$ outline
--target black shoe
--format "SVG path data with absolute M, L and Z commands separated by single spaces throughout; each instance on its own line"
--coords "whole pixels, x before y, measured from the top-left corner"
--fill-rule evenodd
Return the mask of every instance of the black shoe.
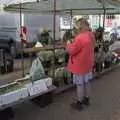
M 84 105 L 89 106 L 90 104 L 89 98 L 88 97 L 84 97 L 84 100 L 82 102 Z
M 80 112 L 83 108 L 83 106 L 82 102 L 77 101 L 77 102 L 71 104 L 71 107 L 74 109 L 80 110 Z

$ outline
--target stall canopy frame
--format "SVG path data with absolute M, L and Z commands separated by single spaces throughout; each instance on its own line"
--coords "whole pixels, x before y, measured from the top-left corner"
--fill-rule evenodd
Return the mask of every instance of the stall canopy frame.
M 69 15 L 71 10 L 72 10 L 72 14 L 75 15 L 87 15 L 92 14 L 90 15 L 97 14 L 104 14 L 104 9 L 106 9 L 106 13 L 119 13 L 119 9 L 110 4 L 105 0 L 56 0 L 56 14 L 60 14 L 60 13 L 64 14 L 68 13 Z M 32 2 L 22 2 L 22 8 L 21 8 L 23 13 L 46 14 L 53 14 L 54 10 L 54 0 L 32 0 Z M 8 4 L 4 7 L 5 11 L 14 12 L 19 12 L 19 3 L 13 3 L 13 2 Z
M 27 13 L 44 14 L 53 14 L 53 40 L 54 42 L 52 43 L 55 43 L 55 37 L 56 19 L 56 15 L 59 14 L 63 14 L 80 15 L 84 15 L 103 14 L 105 20 L 105 14 L 110 13 L 119 13 L 119 9 L 115 9 L 117 8 L 109 4 L 104 0 L 72 0 L 36 0 L 33 2 L 19 2 L 14 4 L 14 3 L 6 5 L 4 8 L 5 11 L 14 12 L 21 12 L 19 11 L 21 8 L 22 13 Z M 54 65 L 55 60 L 53 60 L 53 70 L 55 67 L 55 63 Z M 55 48 L 55 44 L 53 44 L 54 49 Z M 104 19 L 103 21 L 103 27 L 104 25 Z M 21 3 L 21 7 L 20 9 L 20 5 Z M 54 77 L 54 73 L 53 71 L 53 75 Z M 25 69 L 23 68 L 22 68 L 23 70 Z M 54 53 L 55 55 L 55 50 Z M 22 63 L 24 63 L 23 61 Z M 24 66 L 23 64 L 22 66 Z
M 120 0 L 107 0 L 108 3 L 115 6 L 119 8 L 120 6 Z

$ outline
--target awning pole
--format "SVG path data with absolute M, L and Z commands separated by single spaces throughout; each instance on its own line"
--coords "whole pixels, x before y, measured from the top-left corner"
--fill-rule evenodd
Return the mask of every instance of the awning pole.
M 99 27 L 101 27 L 101 14 L 99 14 Z
M 22 71 L 22 77 L 24 77 L 24 51 L 23 53 L 24 47 L 22 41 L 21 35 L 20 35 L 21 43 L 21 59 Z M 20 34 L 21 34 L 22 22 L 22 3 L 20 3 Z
M 106 4 L 105 0 L 102 0 L 103 8 L 104 11 L 103 16 L 103 32 L 105 29 L 105 23 L 106 11 L 106 6 L 105 2 Z
M 53 79 L 55 79 L 55 47 L 56 33 L 56 0 L 54 0 L 54 5 L 53 18 L 53 56 L 54 54 L 53 61 Z
M 72 11 L 72 8 L 70 12 L 70 31 L 71 31 L 71 33 L 72 33 L 72 30 L 73 28 L 72 28 L 73 27 L 73 13 L 72 13 L 73 11 Z M 72 35 L 72 34 L 71 34 Z M 72 37 L 72 36 L 71 37 Z
M 72 23 L 73 19 L 72 21 L 73 17 L 72 10 L 70 12 L 70 30 L 72 30 Z
M 103 31 L 105 28 L 105 19 L 106 13 L 106 9 L 104 9 L 103 20 Z

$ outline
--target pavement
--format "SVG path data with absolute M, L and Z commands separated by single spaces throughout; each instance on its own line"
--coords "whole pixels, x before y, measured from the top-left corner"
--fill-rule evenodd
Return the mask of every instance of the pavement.
M 120 41 L 115 41 L 109 48 L 110 50 L 119 51 L 120 51 Z
M 15 118 L 12 120 L 120 120 L 120 67 L 118 67 L 113 70 L 105 75 L 97 79 L 92 82 L 92 89 L 91 104 L 89 107 L 85 107 L 83 111 L 78 111 L 71 108 L 70 105 L 72 103 L 75 93 L 75 89 L 71 89 L 59 95 L 54 98 L 54 102 L 50 105 L 45 108 L 40 108 L 40 107 L 35 105 L 30 102 L 23 103 L 19 105 L 18 105 L 14 108 L 15 112 Z

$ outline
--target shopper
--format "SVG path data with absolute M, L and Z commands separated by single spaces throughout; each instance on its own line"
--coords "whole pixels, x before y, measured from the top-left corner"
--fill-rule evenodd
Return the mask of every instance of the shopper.
M 69 55 L 69 59 L 67 67 L 67 70 L 72 73 L 73 73 L 73 83 L 76 84 L 76 93 L 77 101 L 71 105 L 73 106 L 71 107 L 81 110 L 83 108 L 83 104 L 85 105 L 89 105 L 90 89 L 90 84 L 89 80 L 92 79 L 92 69 L 94 65 L 94 44 L 93 37 L 94 39 L 92 32 L 90 31 L 89 24 L 86 19 L 82 18 L 76 22 L 76 24 L 77 34 L 72 43 L 69 41 L 67 41 L 66 45 L 66 49 Z
M 71 30 L 68 30 L 64 33 L 63 38 L 63 44 L 67 44 L 66 43 L 68 40 L 72 42 L 71 40 L 72 38 L 72 34 Z M 69 59 L 69 56 L 66 50 L 65 53 L 65 64 L 67 64 Z

